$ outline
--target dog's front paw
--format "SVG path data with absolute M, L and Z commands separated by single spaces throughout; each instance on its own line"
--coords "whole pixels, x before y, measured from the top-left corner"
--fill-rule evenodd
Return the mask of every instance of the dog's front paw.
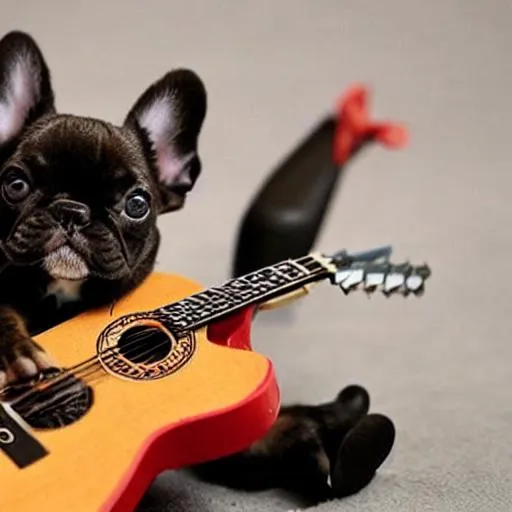
M 55 367 L 55 364 L 47 353 L 31 339 L 27 338 L 19 342 L 7 346 L 3 345 L 0 355 L 0 389 L 8 385 L 31 378 L 37 375 L 42 371 L 49 368 Z

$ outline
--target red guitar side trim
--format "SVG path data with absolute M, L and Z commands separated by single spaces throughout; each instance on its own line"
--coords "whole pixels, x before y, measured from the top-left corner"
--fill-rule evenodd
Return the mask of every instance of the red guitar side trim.
M 258 439 L 264 436 L 273 424 L 278 414 L 280 395 L 272 363 L 269 360 L 269 370 L 264 380 L 256 391 L 248 398 L 236 406 L 222 410 L 191 418 L 163 428 L 153 434 L 142 447 L 116 488 L 98 512 L 128 512 L 134 510 L 156 476 L 164 470 L 181 468 L 194 464 L 221 457 L 242 450 Z M 175 461 L 171 467 L 165 462 L 170 460 Z
M 220 321 L 209 325 L 207 333 L 208 339 L 212 342 L 221 345 L 239 349 L 252 350 L 251 341 L 251 329 L 254 313 L 256 306 L 248 306 L 248 307 Z

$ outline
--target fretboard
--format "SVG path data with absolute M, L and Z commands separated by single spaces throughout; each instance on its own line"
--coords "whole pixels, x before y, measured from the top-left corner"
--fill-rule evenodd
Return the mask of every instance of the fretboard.
M 228 281 L 220 286 L 210 288 L 179 301 L 160 308 L 154 312 L 161 321 L 165 322 L 176 334 L 199 328 L 216 320 L 250 305 L 260 303 L 290 292 L 316 280 L 323 279 L 328 273 L 324 266 L 314 258 L 309 255 L 301 258 L 286 260 Z

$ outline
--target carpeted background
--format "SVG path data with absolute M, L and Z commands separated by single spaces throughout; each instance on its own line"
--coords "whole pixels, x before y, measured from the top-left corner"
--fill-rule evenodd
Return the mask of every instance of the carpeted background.
M 348 511 L 383 512 L 509 512 L 512 508 L 512 303 L 510 290 L 512 154 L 511 147 L 512 91 L 512 3 L 508 0 L 436 0 L 340 1 L 262 0 L 255 2 L 153 0 L 148 2 L 122 1 L 3 0 L 0 27 L 2 33 L 17 27 L 31 32 L 40 43 L 51 66 L 60 109 L 120 122 L 143 88 L 173 66 L 190 66 L 203 77 L 209 92 L 209 111 L 200 145 L 205 170 L 185 211 L 160 219 L 164 240 L 158 268 L 183 273 L 209 285 L 228 278 L 238 221 L 251 196 L 276 162 L 299 140 L 352 82 L 361 81 L 372 87 L 374 116 L 401 120 L 408 124 L 412 138 L 409 148 L 396 153 L 375 147 L 356 160 L 343 182 L 318 241 L 318 250 L 361 249 L 392 242 L 396 259 L 427 260 L 434 272 L 424 298 L 403 300 L 357 295 L 346 298 L 333 287 L 321 286 L 307 299 L 286 310 L 259 315 L 254 327 L 254 347 L 275 361 L 284 401 L 318 402 L 333 397 L 342 386 L 356 381 L 370 390 L 373 410 L 388 413 L 397 423 L 397 441 L 393 455 L 373 483 L 356 497 L 319 506 L 318 512 Z M 142 502 L 138 512 L 189 511 L 206 512 L 287 511 L 304 505 L 280 491 L 245 495 L 198 483 L 183 473 L 162 474 Z

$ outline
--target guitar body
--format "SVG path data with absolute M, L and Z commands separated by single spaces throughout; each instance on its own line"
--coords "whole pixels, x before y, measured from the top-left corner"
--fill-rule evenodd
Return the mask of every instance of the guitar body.
M 0 510 L 8 512 L 53 512 L 57 511 L 92 512 L 128 512 L 134 509 L 156 476 L 164 470 L 180 468 L 239 451 L 265 434 L 276 418 L 279 406 L 279 393 L 271 361 L 252 351 L 250 344 L 250 328 L 253 311 L 251 306 L 221 321 L 193 332 L 194 349 L 186 363 L 162 378 L 135 380 L 124 378 L 99 365 L 87 378 L 87 384 L 92 390 L 92 405 L 82 417 L 67 426 L 49 429 L 30 429 L 30 433 L 48 451 L 47 455 L 21 469 L 0 452 Z M 150 310 L 182 299 L 202 289 L 198 284 L 180 276 L 155 273 L 112 308 L 88 312 L 39 335 L 36 339 L 62 368 L 70 368 L 96 354 L 98 338 L 105 327 L 121 316 Z

